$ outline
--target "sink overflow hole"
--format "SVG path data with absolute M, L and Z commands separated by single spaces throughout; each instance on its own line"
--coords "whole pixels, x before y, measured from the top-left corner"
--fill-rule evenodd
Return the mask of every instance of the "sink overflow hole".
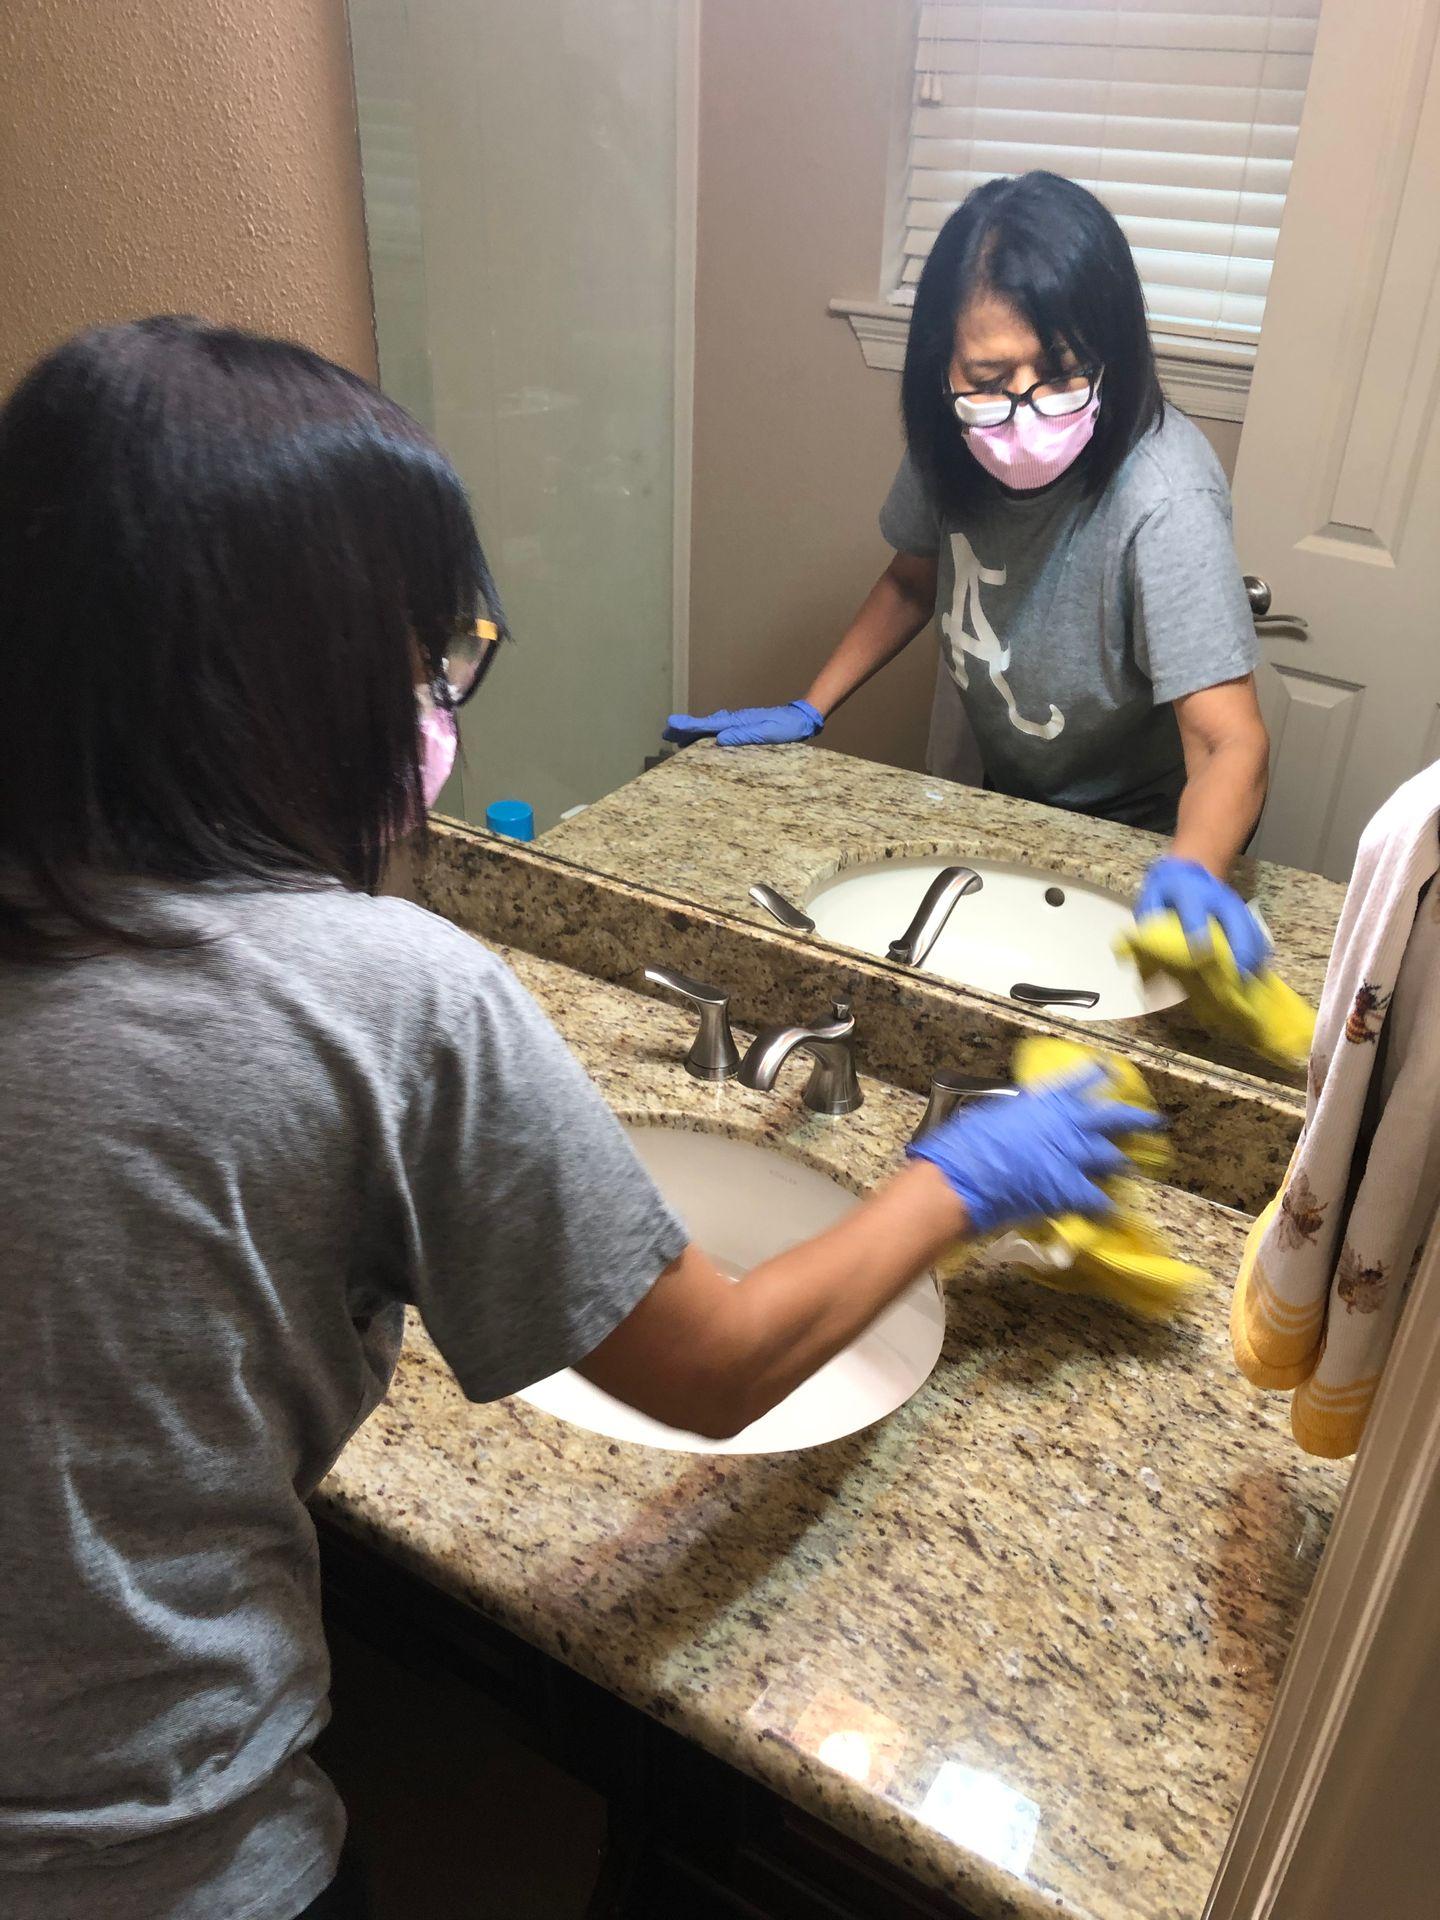
M 1053 907 L 1058 907 L 1064 904 L 1066 896 L 1063 889 L 1057 886 L 1047 888 L 1044 896 L 1045 902 Z

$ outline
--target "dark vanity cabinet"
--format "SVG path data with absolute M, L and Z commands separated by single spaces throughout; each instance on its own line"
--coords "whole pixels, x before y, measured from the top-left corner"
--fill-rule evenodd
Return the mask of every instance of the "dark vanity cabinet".
M 336 1724 L 318 1751 L 350 1801 L 358 1849 L 386 1845 L 385 1834 L 364 1829 L 399 1822 L 422 1869 L 466 1886 L 452 1909 L 476 1920 L 642 1920 L 971 1920 L 957 1904 L 909 1879 L 840 1834 L 532 1647 L 471 1608 L 323 1523 L 321 1541 L 327 1625 L 336 1651 Z M 536 1849 L 557 1850 L 549 1891 L 506 1894 L 506 1847 L 522 1847 L 533 1868 Z M 450 1916 L 441 1894 L 427 1902 L 417 1888 L 413 1911 Z M 474 1819 L 468 1819 L 454 1784 L 473 1779 Z M 536 1839 L 515 1838 L 522 1823 Z

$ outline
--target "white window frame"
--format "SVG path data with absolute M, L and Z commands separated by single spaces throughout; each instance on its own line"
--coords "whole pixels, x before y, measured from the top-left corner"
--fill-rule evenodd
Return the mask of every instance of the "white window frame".
M 886 296 L 899 283 L 903 244 L 916 50 L 921 10 L 920 1 L 900 13 L 896 37 L 886 220 L 874 292 L 833 298 L 828 311 L 849 321 L 867 367 L 891 373 L 902 370 L 909 333 L 910 310 Z M 1254 360 L 1253 346 L 1167 335 L 1157 330 L 1152 336 L 1162 388 L 1171 402 L 1191 416 L 1240 423 L 1244 418 Z
M 1249 358 L 1221 359 L 1214 342 L 1193 349 L 1154 335 L 1157 369 L 1166 398 L 1187 414 L 1208 419 L 1242 422 L 1249 391 L 1253 364 Z M 848 320 L 868 368 L 897 373 L 903 369 L 909 330 L 909 310 L 878 299 L 865 299 L 853 296 L 831 299 L 828 311 Z

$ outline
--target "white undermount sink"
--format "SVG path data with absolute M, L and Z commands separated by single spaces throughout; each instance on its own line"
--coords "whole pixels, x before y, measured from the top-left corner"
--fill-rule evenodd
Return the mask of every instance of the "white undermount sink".
M 764 1453 L 794 1450 L 842 1438 L 892 1413 L 912 1396 L 932 1372 L 944 1342 L 944 1304 L 936 1281 L 927 1275 L 914 1283 L 862 1336 L 772 1410 L 732 1439 L 719 1442 L 666 1426 L 617 1401 L 570 1369 L 551 1376 L 517 1397 L 566 1421 L 608 1437 L 653 1447 L 708 1453 Z M 831 1226 L 856 1203 L 853 1196 L 827 1176 L 772 1149 L 718 1135 L 651 1126 L 626 1129 L 637 1152 L 668 1201 L 723 1272 L 735 1279 L 774 1254 Z
M 1051 1003 L 1044 1010 L 1070 1019 L 1109 1020 L 1136 1017 L 1178 1003 L 1184 995 L 1174 983 L 1162 977 L 1146 983 L 1133 963 L 1113 952 L 1114 938 L 1133 924 L 1129 901 L 1066 875 L 1013 864 L 976 860 L 959 854 L 876 861 L 847 868 L 815 888 L 803 905 L 822 937 L 881 957 L 906 930 L 933 879 L 948 866 L 967 866 L 981 877 L 982 887 L 955 902 L 943 931 L 918 970 L 1008 997 L 1017 984 L 1095 992 L 1094 1005 Z

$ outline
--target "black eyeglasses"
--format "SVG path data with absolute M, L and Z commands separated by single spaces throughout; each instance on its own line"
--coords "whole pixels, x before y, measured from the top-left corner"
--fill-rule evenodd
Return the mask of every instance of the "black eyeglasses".
M 1090 366 L 1072 369 L 1036 383 L 1022 393 L 976 391 L 957 393 L 947 382 L 946 394 L 962 427 L 991 428 L 1007 424 L 1021 405 L 1028 405 L 1043 418 L 1062 418 L 1083 411 L 1098 390 L 1104 367 Z
M 452 709 L 459 708 L 474 695 L 499 650 L 500 630 L 495 622 L 487 618 L 460 621 L 450 636 L 433 689 L 438 704 Z

